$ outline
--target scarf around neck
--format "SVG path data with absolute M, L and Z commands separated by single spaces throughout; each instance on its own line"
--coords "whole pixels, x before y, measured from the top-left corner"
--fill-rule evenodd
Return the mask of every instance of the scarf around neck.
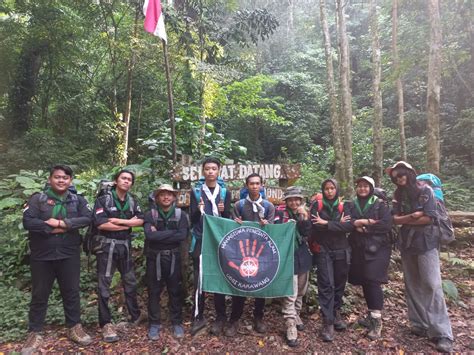
M 250 202 L 252 204 L 252 208 L 254 213 L 258 213 L 260 219 L 264 219 L 265 213 L 265 209 L 262 205 L 263 201 L 263 199 L 261 195 L 258 196 L 260 197 L 256 200 L 255 201 L 250 198 L 250 195 L 247 195 L 246 200 Z
M 54 200 L 55 204 L 52 211 L 52 218 L 56 218 L 61 217 L 58 219 L 63 219 L 67 217 L 66 201 L 67 197 L 67 192 L 61 196 L 57 194 L 50 188 L 48 188 L 45 192 L 47 196 L 53 200 Z
M 113 189 L 112 192 L 114 203 L 120 213 L 120 218 L 125 219 L 127 219 L 125 212 L 130 208 L 129 196 L 128 192 L 126 193 L 125 198 L 123 206 L 117 194 L 115 189 Z
M 216 202 L 217 196 L 218 196 L 220 191 L 220 187 L 217 183 L 212 194 L 209 188 L 205 183 L 202 188 L 202 189 L 205 194 L 207 198 L 211 203 L 213 216 L 219 216 L 219 214 L 218 207 Z

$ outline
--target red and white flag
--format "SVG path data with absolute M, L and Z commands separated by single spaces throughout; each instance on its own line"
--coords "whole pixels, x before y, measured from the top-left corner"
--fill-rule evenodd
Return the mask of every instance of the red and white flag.
M 145 0 L 143 10 L 145 16 L 144 27 L 145 31 L 151 33 L 155 36 L 158 36 L 166 42 L 167 38 L 164 21 L 164 14 L 163 16 L 160 0 Z

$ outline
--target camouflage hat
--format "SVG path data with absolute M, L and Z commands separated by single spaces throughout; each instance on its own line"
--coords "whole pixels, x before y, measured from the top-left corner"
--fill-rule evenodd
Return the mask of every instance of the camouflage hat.
M 283 196 L 282 199 L 285 200 L 288 198 L 299 198 L 304 199 L 304 196 L 301 188 L 296 186 L 290 186 L 292 187 L 288 187 Z

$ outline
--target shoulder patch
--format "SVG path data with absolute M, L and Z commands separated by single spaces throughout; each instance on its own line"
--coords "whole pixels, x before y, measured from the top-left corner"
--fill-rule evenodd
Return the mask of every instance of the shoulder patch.
M 100 214 L 104 212 L 104 209 L 103 208 L 99 208 L 95 210 L 95 214 L 98 215 L 96 214 Z

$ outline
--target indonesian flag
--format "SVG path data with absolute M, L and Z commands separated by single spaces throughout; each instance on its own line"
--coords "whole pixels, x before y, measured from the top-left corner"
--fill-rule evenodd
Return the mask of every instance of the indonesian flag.
M 145 31 L 151 33 L 155 36 L 157 36 L 167 42 L 167 38 L 164 21 L 164 14 L 163 16 L 160 0 L 145 0 L 143 10 L 145 16 L 144 27 Z

